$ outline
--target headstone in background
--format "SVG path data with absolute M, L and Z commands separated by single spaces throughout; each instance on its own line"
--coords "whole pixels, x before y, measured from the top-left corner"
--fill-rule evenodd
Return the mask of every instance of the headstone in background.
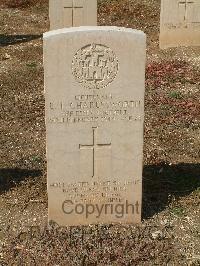
M 63 28 L 68 27 L 89 26 L 96 26 L 97 24 L 97 0 L 50 0 L 49 3 L 49 12 L 50 26 L 50 30 L 60 29 Z
M 54 31 L 44 34 L 44 57 L 47 145 L 48 177 L 48 193 L 49 219 L 54 221 L 61 225 L 83 225 L 95 223 L 110 223 L 114 222 L 131 223 L 141 222 L 142 177 L 143 161 L 143 132 L 144 110 L 145 61 L 146 45 L 146 38 L 143 32 L 130 29 L 111 27 L 81 27 Z
M 164 48 L 181 46 L 200 46 L 200 0 L 161 0 L 161 13 L 160 36 L 160 49 Z

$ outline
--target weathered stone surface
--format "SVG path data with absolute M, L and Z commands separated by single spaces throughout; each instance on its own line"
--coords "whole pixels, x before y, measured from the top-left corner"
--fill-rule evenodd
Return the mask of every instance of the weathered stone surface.
M 97 24 L 97 0 L 50 0 L 49 3 L 49 9 L 50 29 L 52 30 L 59 29 L 67 27 L 90 26 L 96 26 Z
M 200 46 L 200 0 L 161 0 L 161 13 L 160 36 L 160 48 L 164 48 L 180 46 Z
M 54 31 L 44 34 L 44 59 L 45 81 L 46 117 L 47 141 L 48 184 L 49 218 L 61 225 L 82 225 L 94 223 L 109 223 L 113 222 L 132 223 L 140 222 L 141 216 L 142 181 L 144 98 L 146 37 L 143 32 L 130 29 L 111 27 L 81 27 Z

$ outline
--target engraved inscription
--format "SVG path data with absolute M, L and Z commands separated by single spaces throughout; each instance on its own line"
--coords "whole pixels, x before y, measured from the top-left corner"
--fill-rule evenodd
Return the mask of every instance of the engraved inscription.
M 49 103 L 50 111 L 49 118 L 46 123 L 68 123 L 66 124 L 85 122 L 103 122 L 118 121 L 123 120 L 131 122 L 139 121 L 142 122 L 143 120 L 143 115 L 140 115 L 144 104 L 142 100 L 125 100 L 127 99 L 120 100 L 114 99 L 112 95 L 110 94 L 103 95 L 99 94 L 94 95 L 75 95 L 74 99 L 71 99 L 71 101 L 63 99 L 59 101 L 52 101 Z
M 121 181 L 121 177 L 113 180 L 108 179 L 104 181 L 94 181 L 67 183 L 57 182 L 53 182 L 50 184 L 50 188 L 56 190 L 58 189 L 60 192 L 65 194 L 71 200 L 76 203 L 91 202 L 89 203 L 95 202 L 102 203 L 103 201 L 108 202 L 123 202 L 125 199 L 125 194 L 132 189 L 133 186 L 141 186 L 141 180 L 136 178 L 132 180 L 127 180 Z
M 79 83 L 84 87 L 90 89 L 101 89 L 109 85 L 113 81 L 117 74 L 119 66 L 119 64 L 116 56 L 112 50 L 106 46 L 98 44 L 92 44 L 84 47 L 77 51 L 73 59 L 72 64 L 72 72 L 74 76 L 78 83 Z
M 180 29 L 184 28 L 191 29 L 199 29 L 200 27 L 200 22 L 194 22 L 186 25 L 182 23 L 175 23 L 177 24 L 169 23 L 165 23 L 164 26 L 169 29 Z

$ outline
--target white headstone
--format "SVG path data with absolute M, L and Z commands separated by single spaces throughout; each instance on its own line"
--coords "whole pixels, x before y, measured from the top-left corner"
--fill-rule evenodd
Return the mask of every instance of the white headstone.
M 160 48 L 164 48 L 180 46 L 200 46 L 200 0 L 161 0 L 161 13 L 160 36 Z
M 111 27 L 81 27 L 52 31 L 44 34 L 44 57 L 47 145 L 49 219 L 54 221 L 61 225 L 83 225 L 95 223 L 110 223 L 114 222 L 136 223 L 141 221 L 142 178 L 143 162 L 143 137 L 144 103 L 146 37 L 143 32 L 130 29 Z
M 50 30 L 54 30 L 63 28 L 68 27 L 89 26 L 96 26 L 97 24 L 97 0 L 49 0 L 49 12 L 50 26 Z

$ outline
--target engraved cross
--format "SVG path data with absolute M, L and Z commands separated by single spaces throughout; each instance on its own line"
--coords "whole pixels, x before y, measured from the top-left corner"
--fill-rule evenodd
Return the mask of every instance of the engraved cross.
M 111 143 L 103 144 L 98 144 L 97 141 L 97 127 L 94 127 L 92 128 L 93 132 L 93 143 L 89 145 L 84 145 L 80 144 L 79 147 L 80 150 L 84 150 L 82 149 L 89 150 L 87 149 L 92 150 L 93 154 L 93 162 L 92 173 L 92 177 L 98 176 L 97 175 L 97 165 L 96 154 L 99 149 L 107 148 L 111 148 Z
M 74 24 L 74 18 L 75 10 L 78 9 L 83 9 L 83 5 L 82 1 L 78 0 L 71 0 L 70 2 L 72 3 L 68 3 L 68 2 L 64 5 L 64 9 L 72 9 L 72 27 Z
M 188 0 L 183 0 L 179 1 L 178 5 L 179 3 L 179 7 L 180 5 L 184 5 L 185 10 L 184 19 L 185 23 L 187 20 L 188 11 L 187 13 L 188 10 L 188 5 L 190 4 L 194 4 L 194 1 Z

